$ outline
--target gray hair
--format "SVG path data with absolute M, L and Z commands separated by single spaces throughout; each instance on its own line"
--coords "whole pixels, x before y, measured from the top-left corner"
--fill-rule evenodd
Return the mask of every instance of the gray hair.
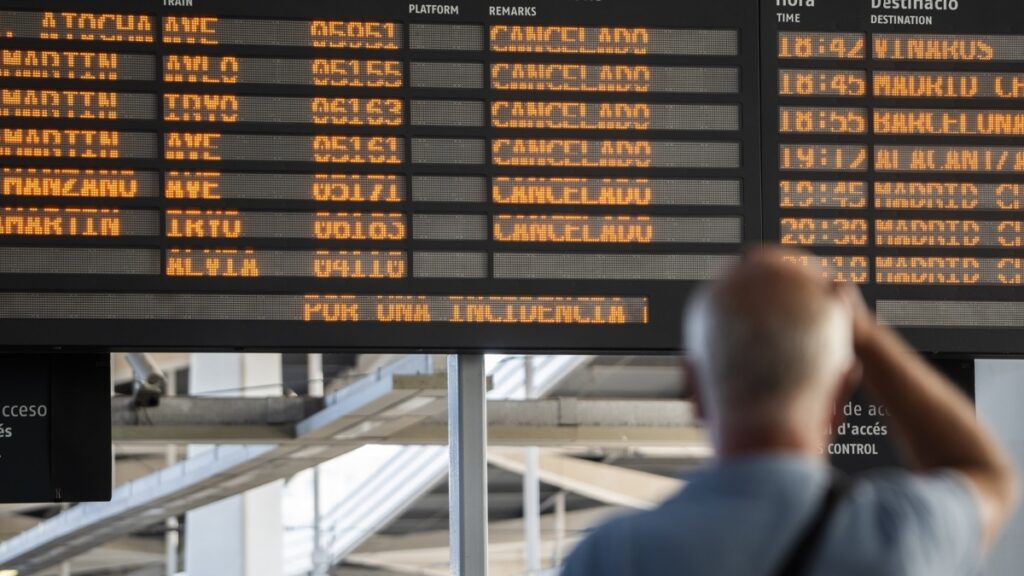
M 821 400 L 834 389 L 854 363 L 851 313 L 833 293 L 823 286 L 802 279 L 794 281 L 792 274 L 762 269 L 753 273 L 735 274 L 719 283 L 701 288 L 689 301 L 684 328 L 686 352 L 698 373 L 707 410 L 711 416 L 728 419 L 732 416 L 753 417 L 755 413 L 767 417 L 807 394 L 818 393 Z

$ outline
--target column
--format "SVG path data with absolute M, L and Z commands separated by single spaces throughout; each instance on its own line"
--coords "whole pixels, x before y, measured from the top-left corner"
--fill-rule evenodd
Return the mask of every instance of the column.
M 283 573 L 281 493 L 283 483 L 279 481 L 195 510 L 186 514 L 185 535 L 185 566 L 187 573 L 196 575 L 239 576 L 279 576 Z M 276 396 L 282 393 L 281 358 L 279 354 L 194 354 L 191 361 L 190 390 L 191 395 L 226 397 L 247 397 Z M 190 446 L 189 455 L 195 456 L 214 447 L 210 446 Z

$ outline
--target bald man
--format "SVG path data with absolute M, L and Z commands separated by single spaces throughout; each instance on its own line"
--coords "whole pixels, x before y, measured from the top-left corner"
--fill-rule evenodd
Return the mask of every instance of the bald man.
M 564 569 L 563 576 L 779 576 L 792 572 L 824 576 L 933 576 L 972 575 L 1017 505 L 1019 491 L 1013 468 L 1003 451 L 977 421 L 971 403 L 891 330 L 877 324 L 855 288 L 830 284 L 816 271 L 791 263 L 805 254 L 766 247 L 748 254 L 725 278 L 700 290 L 690 301 L 685 323 L 685 370 L 717 455 L 714 464 L 691 479 L 685 489 L 654 510 L 622 517 L 598 529 L 573 552 Z M 874 473 L 853 480 L 842 489 L 821 450 L 839 417 L 833 407 L 844 404 L 861 375 L 876 399 L 885 405 L 915 469 Z

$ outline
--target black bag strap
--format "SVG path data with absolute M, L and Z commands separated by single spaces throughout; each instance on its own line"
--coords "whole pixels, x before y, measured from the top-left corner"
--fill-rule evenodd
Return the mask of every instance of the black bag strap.
M 802 576 L 809 568 L 810 562 L 824 535 L 828 523 L 837 505 L 849 488 L 849 479 L 834 471 L 829 486 L 816 513 L 775 573 L 774 576 Z

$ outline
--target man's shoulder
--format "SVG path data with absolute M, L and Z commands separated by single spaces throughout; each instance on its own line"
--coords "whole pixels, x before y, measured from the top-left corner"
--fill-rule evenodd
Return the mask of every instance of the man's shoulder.
M 624 556 L 629 547 L 628 540 L 637 536 L 637 527 L 644 516 L 651 513 L 647 511 L 639 512 L 634 511 L 617 515 L 606 521 L 587 535 L 575 548 L 566 561 L 563 576 L 593 576 L 601 574 L 619 574 L 617 565 L 627 561 Z
M 604 542 L 615 541 L 626 535 L 633 533 L 639 519 L 650 512 L 644 511 L 630 511 L 617 514 L 611 517 L 587 534 L 575 550 L 579 551 L 589 548 L 600 548 Z
M 951 567 L 957 567 L 960 573 L 970 573 L 977 558 L 980 539 L 980 522 L 973 497 L 965 480 L 952 471 L 921 475 L 899 470 L 872 472 L 852 482 L 830 525 L 828 560 L 831 567 L 862 567 L 866 572 L 885 566 L 906 567 L 891 573 L 918 574 L 952 574 Z M 724 499 L 699 491 L 687 495 L 685 491 L 656 509 L 616 516 L 589 534 L 568 559 L 564 576 L 593 576 L 630 573 L 634 563 L 652 555 L 678 559 L 693 558 L 694 547 L 710 554 L 727 526 L 735 548 L 759 557 L 778 553 L 799 530 L 802 520 L 813 513 L 815 497 L 773 499 L 762 493 L 760 501 L 741 497 L 727 489 Z M 864 573 L 839 569 L 836 574 Z
M 884 470 L 867 474 L 854 482 L 839 508 L 830 529 L 829 557 L 839 565 L 852 566 L 869 562 L 871 567 L 896 566 L 903 574 L 922 574 L 971 573 L 980 555 L 981 526 L 977 505 L 965 478 L 952 470 L 920 474 L 902 470 Z
M 961 508 L 963 512 L 975 508 L 975 501 L 967 479 L 961 473 L 951 470 L 941 470 L 925 473 L 917 473 L 901 469 L 883 469 L 866 474 L 852 483 L 849 500 L 852 505 L 861 505 L 865 510 L 876 509 L 899 511 L 912 515 L 939 513 L 951 506 Z

